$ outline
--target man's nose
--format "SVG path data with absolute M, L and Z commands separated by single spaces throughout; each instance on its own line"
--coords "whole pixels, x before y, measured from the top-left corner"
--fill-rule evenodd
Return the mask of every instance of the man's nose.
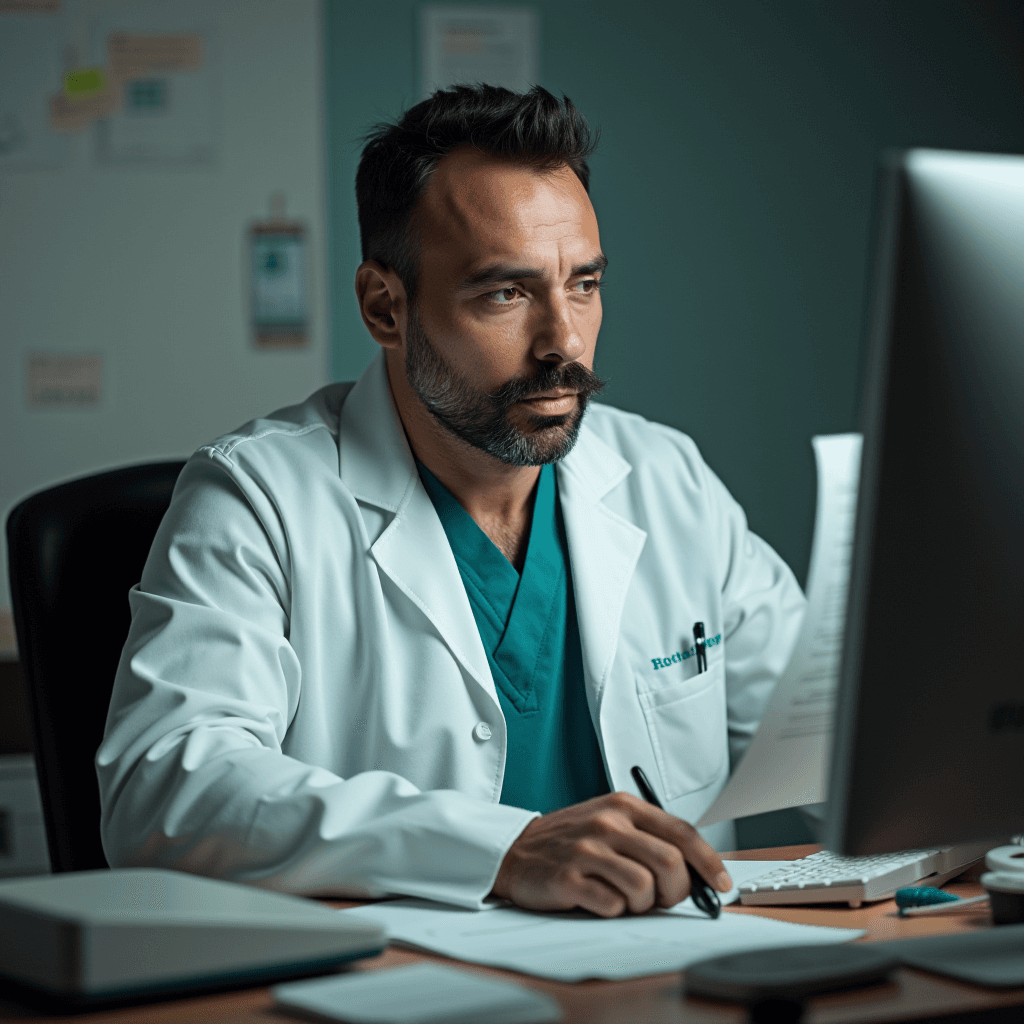
M 545 307 L 538 311 L 540 315 L 534 325 L 533 354 L 538 361 L 563 363 L 575 361 L 586 352 L 586 344 L 568 299 L 564 296 L 559 296 L 552 299 Z

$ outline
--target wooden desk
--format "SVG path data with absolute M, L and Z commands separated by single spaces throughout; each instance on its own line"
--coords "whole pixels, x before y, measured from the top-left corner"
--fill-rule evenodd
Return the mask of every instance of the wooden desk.
M 1024 988 L 1001 994 L 908 969 L 899 969 L 892 983 L 854 992 L 816 998 L 809 1002 L 806 1024 L 844 1024 L 916 1020 L 957 1020 L 955 1015 L 968 1014 L 972 1024 L 991 1018 L 994 1022 L 1024 1021 Z M 680 976 L 677 972 L 618 982 L 596 981 L 571 984 L 554 982 L 461 963 L 459 967 L 516 979 L 555 998 L 565 1007 L 567 1023 L 578 1024 L 739 1024 L 747 1019 L 746 1011 L 736 1005 L 680 998 Z M 282 1024 L 295 1019 L 275 1012 L 268 988 L 259 988 L 63 1018 L 36 1014 L 17 1004 L 0 1002 L 0 1021 L 36 1024 L 66 1020 L 86 1024 L 180 1024 L 199 1021 L 214 1024 Z M 801 923 L 867 929 L 862 941 L 877 941 L 990 927 L 987 905 L 957 914 L 898 919 L 892 900 L 852 909 L 845 905 L 785 908 L 733 906 L 727 912 L 762 915 Z M 378 970 L 426 959 L 450 963 L 446 958 L 391 948 L 378 957 L 357 962 L 355 970 Z M 820 848 L 812 845 L 729 854 L 729 859 L 796 859 Z M 961 897 L 982 892 L 976 881 L 964 880 L 946 886 Z M 340 908 L 355 905 L 344 901 L 327 901 Z

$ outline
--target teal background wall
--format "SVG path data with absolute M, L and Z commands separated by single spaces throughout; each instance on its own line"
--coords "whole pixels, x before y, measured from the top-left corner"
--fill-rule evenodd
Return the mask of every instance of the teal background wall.
M 611 382 L 603 400 L 687 431 L 746 510 L 752 527 L 779 551 L 804 581 L 816 498 L 811 435 L 856 429 L 861 337 L 874 165 L 879 150 L 895 145 L 1024 153 L 1024 76 L 1021 69 L 1021 4 L 1012 0 L 970 3 L 966 0 L 772 0 L 646 0 L 642 3 L 549 1 L 532 5 L 540 14 L 540 84 L 569 95 L 603 134 L 592 168 L 591 191 L 609 264 L 597 368 Z M 412 0 L 380 0 L 372 6 L 325 0 L 332 378 L 353 379 L 375 351 L 359 319 L 351 282 L 360 259 L 354 192 L 360 136 L 374 120 L 392 117 L 419 98 L 418 10 Z M 808 837 L 792 812 L 744 822 L 741 837 L 748 846 Z

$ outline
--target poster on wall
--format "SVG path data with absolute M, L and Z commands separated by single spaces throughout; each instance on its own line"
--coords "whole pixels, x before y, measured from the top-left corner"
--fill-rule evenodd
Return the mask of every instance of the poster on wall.
M 250 231 L 251 277 L 251 315 L 253 344 L 260 349 L 293 349 L 306 346 L 309 342 L 308 261 L 305 226 L 277 219 L 253 225 Z
M 94 50 L 117 96 L 113 111 L 96 122 L 97 156 L 102 163 L 125 165 L 172 165 L 211 164 L 216 158 L 219 139 L 219 74 L 217 34 L 213 26 L 189 27 L 153 17 L 122 17 L 96 23 L 94 30 Z
M 102 397 L 103 361 L 102 355 L 91 353 L 45 353 L 33 352 L 28 354 L 26 361 L 27 396 L 29 407 L 35 409 L 78 409 L 99 406 Z
M 421 97 L 425 98 L 437 89 L 457 84 L 487 83 L 519 91 L 527 90 L 538 81 L 538 25 L 536 11 L 525 7 L 485 7 L 454 5 L 428 5 L 421 9 Z

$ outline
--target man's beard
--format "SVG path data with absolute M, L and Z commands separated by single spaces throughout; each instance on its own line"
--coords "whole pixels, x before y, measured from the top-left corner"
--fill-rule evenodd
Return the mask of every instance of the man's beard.
M 406 371 L 409 384 L 427 409 L 446 430 L 470 445 L 511 466 L 536 466 L 559 461 L 571 451 L 576 442 L 584 413 L 590 397 L 602 390 L 606 383 L 589 369 L 578 362 L 540 367 L 535 375 L 511 378 L 491 394 L 476 388 L 448 363 L 423 331 L 417 312 L 414 308 L 410 313 L 407 337 Z M 527 422 L 531 430 L 527 433 L 509 419 L 508 412 L 518 401 L 559 388 L 567 388 L 577 392 L 577 407 L 569 413 L 553 416 L 531 415 Z

